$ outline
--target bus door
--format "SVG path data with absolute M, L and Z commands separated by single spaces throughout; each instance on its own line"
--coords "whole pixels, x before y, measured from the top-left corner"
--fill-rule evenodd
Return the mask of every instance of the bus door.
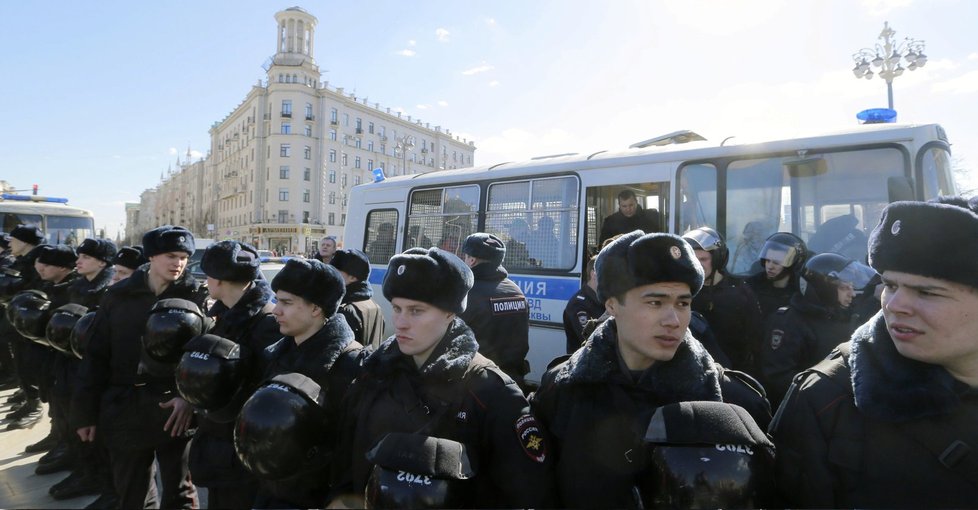
M 670 206 L 670 185 L 668 181 L 656 182 L 647 182 L 636 181 L 610 185 L 588 187 L 586 197 L 587 206 L 586 213 L 586 240 L 583 253 L 585 261 L 599 252 L 603 238 L 609 234 L 619 234 L 625 232 L 610 232 L 605 227 L 605 223 L 611 216 L 619 213 L 619 197 L 633 194 L 640 209 L 635 213 L 645 215 L 656 232 L 661 232 L 667 229 Z

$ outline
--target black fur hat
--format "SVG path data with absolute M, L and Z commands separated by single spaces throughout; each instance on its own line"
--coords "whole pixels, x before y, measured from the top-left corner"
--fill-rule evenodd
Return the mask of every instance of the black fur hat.
M 398 297 L 429 303 L 441 309 L 455 313 L 462 313 L 466 307 L 468 293 L 474 283 L 474 277 L 469 267 L 454 254 L 437 248 L 429 248 L 425 254 L 415 253 L 402 253 L 391 258 L 383 284 L 383 296 L 389 300 Z
M 180 251 L 193 255 L 195 248 L 195 240 L 193 234 L 185 228 L 180 226 L 163 225 L 145 233 L 143 237 L 144 255 L 148 258 L 165 253 Z
M 336 313 L 345 293 L 345 283 L 339 272 L 333 267 L 314 259 L 290 259 L 280 271 L 276 274 L 271 283 L 273 291 L 281 290 L 298 296 L 322 308 L 325 316 L 329 317 Z
M 125 267 L 133 270 L 137 269 L 148 261 L 143 254 L 142 246 L 137 245 L 135 246 L 125 246 L 120 249 L 115 256 L 112 261 L 113 264 Z
M 365 281 L 368 279 L 370 272 L 369 260 L 365 253 L 357 249 L 345 249 L 336 251 L 330 263 L 336 268 L 356 278 L 361 281 Z
M 258 277 L 260 262 L 257 250 L 250 245 L 233 241 L 221 241 L 207 247 L 202 257 L 200 266 L 202 271 L 209 277 L 220 280 L 239 282 L 250 282 Z
M 506 252 L 505 243 L 499 238 L 492 234 L 478 232 L 470 235 L 465 240 L 461 250 L 463 254 L 467 254 L 473 257 L 487 261 L 497 266 L 502 265 Z
M 623 235 L 603 248 L 597 257 L 595 265 L 598 281 L 597 295 L 601 302 L 621 295 L 635 287 L 664 282 L 679 282 L 688 284 L 693 295 L 697 294 L 702 287 L 704 279 L 704 272 L 691 247 L 687 241 L 677 235 L 662 233 L 644 234 L 640 229 Z
M 75 251 L 70 247 L 66 245 L 43 245 L 38 247 L 39 251 L 36 259 L 39 263 L 66 268 L 74 268 L 77 258 Z
M 869 237 L 869 263 L 880 275 L 887 269 L 964 284 L 978 289 L 978 217 L 974 206 L 957 197 L 946 197 L 934 202 L 894 202 L 884 209 L 880 222 Z
M 3 233 L 1 234 L 0 235 L 0 249 L 5 250 L 9 248 L 9 244 L 10 238 L 9 234 Z
M 18 225 L 9 233 L 10 237 L 31 245 L 39 245 L 45 242 L 45 236 L 41 230 L 35 226 Z
M 99 239 L 87 238 L 80 244 L 76 250 L 76 254 L 84 254 L 105 262 L 111 265 L 114 258 L 117 252 L 117 248 L 114 242 L 104 239 Z

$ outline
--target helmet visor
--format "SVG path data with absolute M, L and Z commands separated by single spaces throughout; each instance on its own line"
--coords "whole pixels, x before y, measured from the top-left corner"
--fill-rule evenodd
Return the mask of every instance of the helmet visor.
M 851 284 L 853 288 L 857 290 L 865 288 L 876 275 L 876 271 L 870 267 L 859 262 L 853 261 L 847 265 L 840 271 L 830 273 L 828 276 L 835 278 L 844 283 Z
M 695 229 L 684 234 L 682 237 L 692 244 L 694 249 L 701 249 L 707 251 L 711 251 L 717 249 L 721 243 L 721 239 L 715 234 L 703 229 Z
M 796 247 L 787 245 L 773 240 L 769 240 L 764 245 L 760 254 L 760 259 L 769 260 L 778 264 L 784 267 L 791 267 L 796 261 L 800 260 L 801 256 L 800 250 Z

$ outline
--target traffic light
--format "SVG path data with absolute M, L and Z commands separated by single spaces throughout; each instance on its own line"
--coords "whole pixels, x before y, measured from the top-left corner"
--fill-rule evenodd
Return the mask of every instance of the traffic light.
M 33 187 L 33 195 L 37 195 L 38 193 L 38 186 L 37 184 L 33 184 L 32 189 Z

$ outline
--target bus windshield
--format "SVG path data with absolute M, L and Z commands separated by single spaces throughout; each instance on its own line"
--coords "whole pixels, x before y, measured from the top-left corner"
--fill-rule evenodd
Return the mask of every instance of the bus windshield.
M 71 246 L 76 246 L 83 240 L 90 237 L 94 237 L 94 223 L 92 218 L 51 215 L 47 216 L 47 229 L 45 232 L 48 238 L 49 244 L 65 244 Z
M 684 165 L 680 170 L 681 204 L 679 211 L 680 233 L 701 226 L 716 227 L 727 238 L 731 253 L 728 270 L 735 274 L 749 274 L 759 270 L 758 256 L 767 237 L 777 231 L 792 232 L 805 240 L 811 250 L 817 253 L 832 251 L 860 261 L 865 258 L 868 232 L 878 223 L 882 210 L 890 201 L 888 191 L 894 179 L 905 179 L 909 168 L 908 158 L 902 150 L 894 147 L 763 158 L 738 159 Z M 725 203 L 720 203 L 717 196 L 718 182 L 725 182 Z

